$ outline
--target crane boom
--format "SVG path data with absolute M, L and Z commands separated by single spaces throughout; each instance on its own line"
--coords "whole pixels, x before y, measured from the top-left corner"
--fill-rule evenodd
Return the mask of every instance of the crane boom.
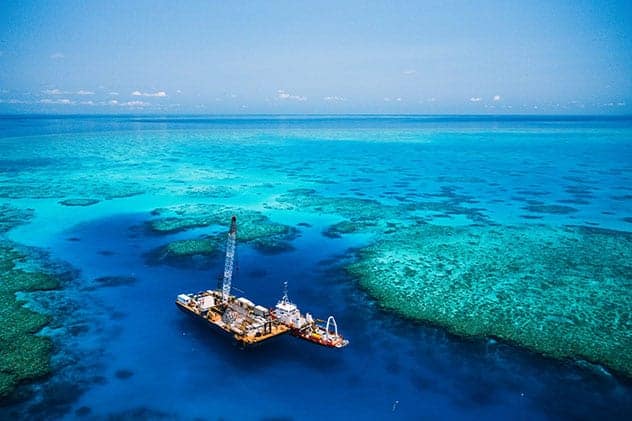
M 237 232 L 236 216 L 232 216 L 231 220 L 231 224 L 227 240 L 225 262 L 222 289 L 222 301 L 226 303 L 230 294 L 234 260 L 236 238 Z

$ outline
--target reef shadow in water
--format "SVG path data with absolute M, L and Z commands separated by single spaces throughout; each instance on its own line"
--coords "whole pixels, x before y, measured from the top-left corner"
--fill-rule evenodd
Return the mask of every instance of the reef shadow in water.
M 130 276 L 105 276 L 103 277 L 99 277 L 95 279 L 96 284 L 101 287 L 111 287 L 128 286 L 133 284 L 137 282 L 137 278 Z

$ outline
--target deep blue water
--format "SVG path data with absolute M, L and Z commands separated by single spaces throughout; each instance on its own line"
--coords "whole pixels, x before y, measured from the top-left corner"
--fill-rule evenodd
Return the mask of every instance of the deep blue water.
M 75 336 L 63 329 L 46 332 L 56 337 L 56 373 L 38 386 L 38 397 L 14 407 L 0 408 L 0 415 L 39 419 L 89 417 L 209 419 L 624 419 L 632 416 L 632 386 L 630 381 L 595 367 L 549 359 L 508 344 L 484 339 L 460 339 L 438 328 L 400 318 L 382 309 L 346 275 L 343 266 L 353 258 L 353 250 L 372 241 L 360 235 L 334 239 L 321 234 L 338 216 L 263 207 L 277 195 L 297 187 L 310 187 L 327 196 L 368 198 L 391 204 L 439 193 L 449 185 L 471 200 L 466 206 L 483 208 L 490 221 L 497 224 L 538 223 L 554 225 L 587 225 L 632 232 L 632 170 L 632 120 L 625 118 L 568 117 L 282 116 L 232 117 L 110 116 L 10 117 L 0 118 L 0 202 L 35 210 L 35 220 L 8 233 L 10 240 L 45 249 L 52 259 L 68 263 L 79 271 L 77 279 L 67 284 L 53 313 L 64 325 L 82 327 Z M 174 305 L 175 295 L 214 287 L 223 263 L 220 256 L 210 262 L 210 268 L 150 264 L 147 253 L 173 239 L 194 238 L 206 230 L 197 229 L 165 237 L 150 233 L 145 225 L 153 209 L 186 203 L 223 203 L 262 211 L 274 221 L 298 227 L 300 234 L 292 243 L 295 250 L 273 255 L 263 254 L 248 246 L 239 247 L 234 284 L 256 302 L 271 305 L 280 297 L 282 281 L 290 281 L 290 297 L 304 309 L 322 317 L 332 313 L 351 344 L 343 350 L 329 350 L 284 336 L 252 350 L 241 350 L 228 338 L 217 335 L 179 312 Z M 531 215 L 535 220 L 525 218 L 524 203 L 540 192 L 547 203 L 574 207 L 573 213 Z M 231 187 L 226 197 L 192 195 L 185 187 Z M 129 285 L 101 287 L 93 280 L 105 276 L 130 276 L 137 280 Z M 101 202 L 85 208 L 60 206 L 60 199 L 92 196 Z M 129 184 L 143 194 L 109 198 L 111 188 Z M 446 223 L 460 225 L 470 223 L 456 217 Z M 68 364 L 63 355 L 77 362 Z

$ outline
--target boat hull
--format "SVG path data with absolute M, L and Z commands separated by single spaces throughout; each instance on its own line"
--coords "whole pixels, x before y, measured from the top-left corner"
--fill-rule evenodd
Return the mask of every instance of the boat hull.
M 324 335 L 320 335 L 320 334 L 316 336 L 311 333 L 307 333 L 302 331 L 298 329 L 293 329 L 291 333 L 294 336 L 300 339 L 313 343 L 326 347 L 331 348 L 342 348 L 348 345 L 349 341 L 341 337 L 337 337 L 333 339 L 327 339 Z

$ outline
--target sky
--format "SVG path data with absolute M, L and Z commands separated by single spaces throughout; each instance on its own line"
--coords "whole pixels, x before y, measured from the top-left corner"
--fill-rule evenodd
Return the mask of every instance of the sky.
M 0 0 L 0 113 L 162 113 L 239 114 L 276 113 L 535 114 L 632 114 L 632 1 L 484 1 L 251 1 L 54 1 Z

